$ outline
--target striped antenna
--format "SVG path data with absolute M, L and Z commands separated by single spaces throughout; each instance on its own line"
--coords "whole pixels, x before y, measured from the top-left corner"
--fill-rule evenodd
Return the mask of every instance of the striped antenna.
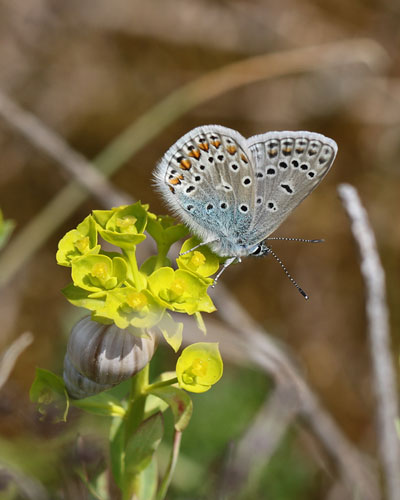
M 306 293 L 298 284 L 288 271 L 286 267 L 282 261 L 271 248 L 272 247 L 268 247 L 269 252 L 281 266 L 286 275 L 292 283 L 298 290 L 303 297 L 308 301 L 309 297 Z

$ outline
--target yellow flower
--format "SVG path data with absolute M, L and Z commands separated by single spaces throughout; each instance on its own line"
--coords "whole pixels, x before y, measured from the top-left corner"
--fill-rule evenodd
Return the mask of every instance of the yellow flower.
M 223 364 L 218 347 L 218 343 L 209 343 L 201 342 L 186 347 L 179 358 L 176 367 L 176 371 L 179 384 L 182 388 L 188 391 L 198 393 L 204 392 L 210 389 L 212 385 L 216 383 L 221 378 L 223 371 Z

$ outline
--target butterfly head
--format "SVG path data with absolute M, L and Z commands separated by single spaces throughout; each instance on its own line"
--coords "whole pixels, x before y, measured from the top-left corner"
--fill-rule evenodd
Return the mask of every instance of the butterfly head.
M 249 249 L 249 255 L 257 257 L 261 257 L 266 255 L 271 252 L 269 251 L 271 250 L 269 246 L 264 242 L 261 242 Z
M 221 237 L 221 238 L 208 243 L 211 250 L 221 257 L 234 257 L 238 258 L 242 257 L 253 256 L 261 257 L 269 253 L 269 247 L 263 242 L 255 244 L 253 243 L 249 244 L 245 239 L 240 237 L 233 239 L 225 237 Z

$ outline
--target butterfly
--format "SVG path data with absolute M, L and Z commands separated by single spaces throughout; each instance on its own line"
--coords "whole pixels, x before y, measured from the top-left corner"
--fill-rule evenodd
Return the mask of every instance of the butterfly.
M 205 125 L 191 130 L 170 147 L 156 167 L 154 174 L 156 186 L 175 215 L 181 218 L 202 241 L 200 245 L 207 245 L 218 255 L 227 258 L 215 281 L 226 267 L 235 261 L 241 261 L 241 257 L 252 255 L 259 256 L 271 253 L 271 248 L 264 242 L 268 237 L 319 183 L 329 170 L 337 154 L 337 145 L 335 141 L 320 134 L 306 131 L 275 131 L 253 136 L 247 139 L 235 130 L 218 125 Z

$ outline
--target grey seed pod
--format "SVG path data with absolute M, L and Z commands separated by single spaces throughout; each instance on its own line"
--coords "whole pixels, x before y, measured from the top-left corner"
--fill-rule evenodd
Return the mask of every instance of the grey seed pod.
M 156 333 L 146 330 L 146 336 L 139 336 L 143 330 L 136 329 L 137 334 L 131 332 L 136 330 L 121 329 L 114 325 L 104 325 L 91 320 L 88 316 L 80 320 L 73 328 L 68 342 L 67 351 L 64 361 L 64 380 L 68 392 L 71 397 L 78 399 L 93 395 L 110 388 L 131 377 L 141 370 L 152 359 L 157 343 Z

